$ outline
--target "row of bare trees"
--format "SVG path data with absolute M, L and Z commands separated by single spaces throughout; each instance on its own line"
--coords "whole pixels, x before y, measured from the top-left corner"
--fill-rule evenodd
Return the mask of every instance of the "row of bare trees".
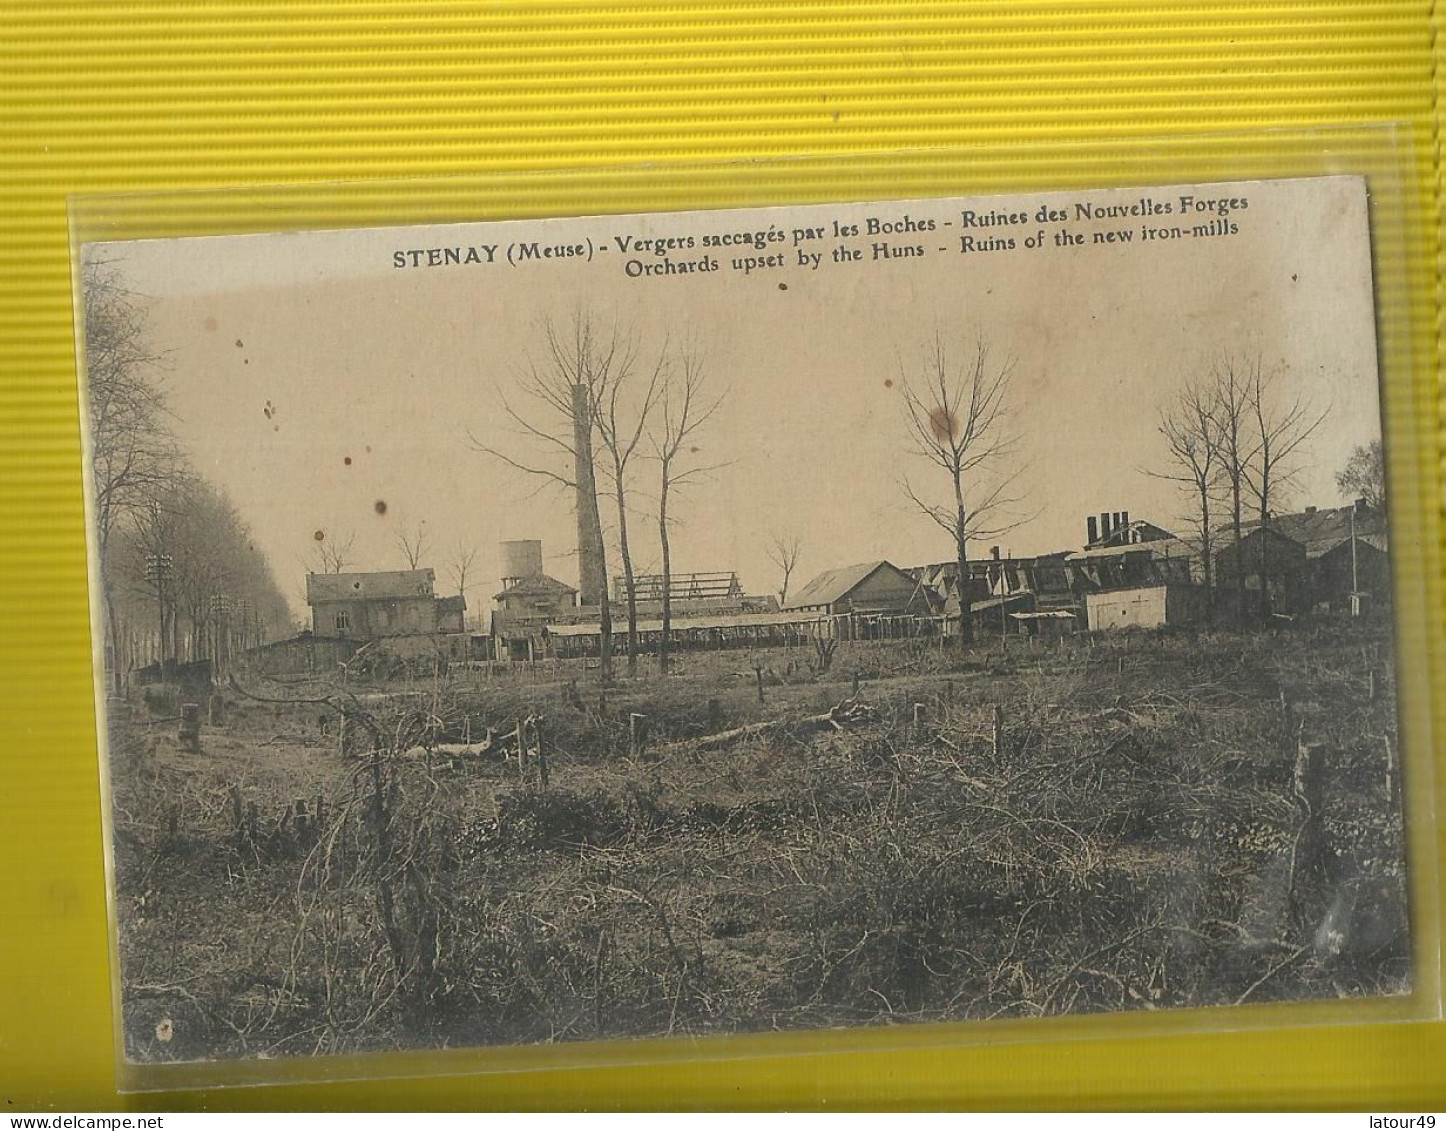
M 1232 572 L 1237 611 L 1246 610 L 1246 571 L 1239 557 L 1244 525 L 1253 520 L 1266 530 L 1273 512 L 1284 502 L 1302 467 L 1307 443 L 1325 421 L 1330 408 L 1318 409 L 1302 391 L 1288 389 L 1284 371 L 1266 366 L 1258 355 L 1247 359 L 1222 355 L 1189 377 L 1159 416 L 1158 430 L 1165 443 L 1166 462 L 1152 475 L 1178 485 L 1191 501 L 1191 523 L 1201 546 L 1202 580 L 1207 593 L 1215 593 L 1216 535 L 1224 528 L 1238 557 Z M 1261 537 L 1259 614 L 1270 615 L 1269 538 Z
M 606 492 L 614 509 L 615 536 L 626 604 L 628 673 L 636 675 L 639 649 L 637 590 L 630 519 L 636 509 L 641 465 L 650 465 L 656 491 L 658 535 L 662 573 L 660 668 L 668 671 L 672 564 L 671 537 L 677 493 L 717 468 L 699 455 L 698 437 L 723 403 L 727 390 L 714 387 L 699 349 L 667 340 L 647 345 L 638 331 L 579 312 L 565 326 L 549 320 L 542 327 L 544 346 L 516 376 L 514 395 L 498 390 L 500 405 L 520 442 L 518 451 L 506 451 L 473 437 L 473 447 L 513 469 L 572 494 L 577 501 L 580 545 L 588 548 L 599 569 L 600 660 L 604 682 L 612 678 L 612 604 L 607 582 L 608 547 L 599 499 Z
M 111 673 L 118 677 L 129 665 L 147 659 L 222 658 L 234 646 L 247 647 L 289 627 L 290 613 L 265 559 L 223 491 L 201 477 L 188 462 L 174 434 L 162 380 L 166 359 L 152 347 L 144 301 L 129 289 L 118 263 L 93 258 L 85 263 L 83 277 L 84 358 L 92 482 L 92 511 L 99 557 L 106 651 Z

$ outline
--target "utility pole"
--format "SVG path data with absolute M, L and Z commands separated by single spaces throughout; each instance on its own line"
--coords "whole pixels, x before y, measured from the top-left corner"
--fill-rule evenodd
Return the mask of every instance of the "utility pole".
M 219 674 L 228 664 L 230 650 L 229 623 L 230 601 L 227 594 L 223 593 L 212 596 L 213 626 L 212 651 L 216 670 Z
M 167 554 L 153 554 L 147 556 L 147 578 L 156 588 L 158 611 L 159 642 L 158 663 L 163 667 L 167 657 L 166 583 L 173 577 L 173 558 Z
M 1358 616 L 1360 611 L 1360 597 L 1358 579 L 1358 570 L 1356 536 L 1355 506 L 1353 502 L 1350 511 L 1350 531 L 1351 553 L 1352 581 L 1350 603 L 1352 616 Z

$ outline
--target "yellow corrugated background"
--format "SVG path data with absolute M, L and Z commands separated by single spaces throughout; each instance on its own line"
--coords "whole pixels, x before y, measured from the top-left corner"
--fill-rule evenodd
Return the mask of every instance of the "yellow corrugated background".
M 22 3 L 0 3 L 0 897 L 0 1113 L 42 1107 L 350 1107 L 1362 1106 L 1385 1109 L 1446 1107 L 1446 1026 L 1373 1024 L 1272 1032 L 961 1047 L 458 1078 L 123 1097 L 115 1096 L 66 231 L 67 195 L 395 176 L 460 174 L 956 145 L 992 146 L 962 178 L 971 188 L 1079 183 L 1108 177 L 1109 139 L 1387 121 L 1403 122 L 1419 216 L 1405 218 L 1415 308 L 1389 315 L 1413 336 L 1399 347 L 1429 380 L 1440 330 L 1432 265 L 1439 262 L 1437 15 L 1427 2 L 1140 3 L 1133 0 L 1058 0 L 1048 3 L 501 3 L 400 0 Z M 280 200 L 299 221 L 344 214 L 348 223 L 397 214 L 403 196 L 395 187 L 337 197 L 320 194 L 174 208 L 183 229 L 230 210 L 244 224 Z M 607 187 L 606 210 L 708 202 L 722 190 L 664 170 Z M 463 216 L 470 198 L 518 213 L 555 198 L 535 187 L 495 198 L 459 185 L 418 189 L 419 212 Z M 1229 167 L 1230 147 L 1219 147 L 1181 168 Z M 923 173 L 908 183 L 946 189 L 961 178 Z M 795 194 L 852 196 L 784 177 Z M 1422 389 L 1421 426 L 1435 427 L 1431 389 Z M 1046 143 L 1014 159 L 998 146 Z M 858 183 L 887 184 L 884 164 Z M 1234 144 L 1243 156 L 1270 143 Z

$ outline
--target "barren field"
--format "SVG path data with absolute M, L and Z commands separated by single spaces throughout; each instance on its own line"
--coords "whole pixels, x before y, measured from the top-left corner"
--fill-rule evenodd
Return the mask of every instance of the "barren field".
M 472 670 L 348 688 L 239 680 L 194 752 L 178 743 L 175 701 L 155 695 L 110 707 L 114 832 L 127 1056 L 146 1061 L 974 1019 L 1404 992 L 1410 980 L 1393 677 L 1387 628 L 1330 620 L 1256 634 L 1136 633 L 988 646 L 962 655 L 911 642 L 841 644 L 823 673 L 810 650 L 685 654 L 665 679 L 652 668 L 603 690 L 594 671 L 530 669 L 503 676 Z

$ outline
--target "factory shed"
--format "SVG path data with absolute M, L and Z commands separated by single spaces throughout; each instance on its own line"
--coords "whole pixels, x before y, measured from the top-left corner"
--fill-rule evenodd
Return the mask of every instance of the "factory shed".
M 1015 635 L 1049 637 L 1073 634 L 1078 628 L 1078 619 L 1073 612 L 1061 609 L 1041 610 L 1043 611 L 1015 612 L 1007 614 Z
M 1091 593 L 1086 596 L 1087 627 L 1092 631 L 1158 627 L 1193 623 L 1203 615 L 1206 601 L 1204 590 L 1198 586 L 1174 584 L 1155 584 Z
M 816 635 L 828 635 L 828 619 L 812 612 L 773 612 L 775 613 L 690 618 L 672 621 L 669 634 L 669 647 L 681 651 L 751 647 L 801 645 Z M 543 633 L 547 654 L 559 659 L 596 657 L 600 652 L 601 628 L 597 622 L 547 626 Z M 655 652 L 662 638 L 661 620 L 639 620 L 637 627 L 639 647 L 644 652 Z M 627 634 L 626 624 L 616 620 L 613 625 L 615 647 L 620 646 Z
M 815 577 L 786 603 L 785 610 L 823 613 L 831 616 L 886 613 L 926 615 L 933 611 L 921 582 L 887 561 L 874 561 L 827 571 Z
M 1366 598 L 1377 604 L 1389 603 L 1391 590 L 1387 517 L 1383 510 L 1369 507 L 1363 498 L 1351 506 L 1320 509 L 1312 506 L 1301 512 L 1272 516 L 1269 528 L 1304 547 L 1304 566 L 1296 558 L 1297 590 L 1306 590 L 1311 604 L 1341 611 Z M 1258 532 L 1257 522 L 1249 528 Z

